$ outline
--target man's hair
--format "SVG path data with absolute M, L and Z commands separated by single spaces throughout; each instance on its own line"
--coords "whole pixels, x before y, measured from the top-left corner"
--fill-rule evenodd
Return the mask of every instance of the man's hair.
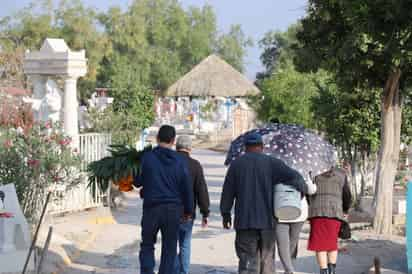
M 176 146 L 176 150 L 191 150 L 192 148 L 192 141 L 190 137 L 191 136 L 184 135 L 177 137 Z
M 165 125 L 161 126 L 158 132 L 157 138 L 160 143 L 164 143 L 169 144 L 173 142 L 176 136 L 176 133 L 175 128 L 169 125 Z

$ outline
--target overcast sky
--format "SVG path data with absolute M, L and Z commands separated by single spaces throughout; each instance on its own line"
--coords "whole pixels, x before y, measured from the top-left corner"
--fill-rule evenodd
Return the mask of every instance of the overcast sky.
M 294 23 L 304 15 L 307 0 L 179 0 L 186 7 L 193 5 L 197 6 L 201 6 L 207 3 L 213 6 L 216 11 L 219 29 L 226 32 L 231 24 L 240 24 L 246 34 L 254 40 L 255 46 L 248 50 L 248 55 L 246 59 L 246 74 L 250 79 L 254 79 L 256 73 L 262 70 L 262 67 L 259 58 L 261 51 L 258 47 L 258 41 L 263 37 L 264 33 L 270 30 L 285 30 L 290 24 Z M 13 12 L 25 6 L 33 0 L 0 0 L 1 5 L 0 12 L 0 17 L 13 14 Z M 125 7 L 133 0 L 82 0 L 86 5 L 95 7 L 101 10 L 105 10 L 109 7 L 115 5 Z

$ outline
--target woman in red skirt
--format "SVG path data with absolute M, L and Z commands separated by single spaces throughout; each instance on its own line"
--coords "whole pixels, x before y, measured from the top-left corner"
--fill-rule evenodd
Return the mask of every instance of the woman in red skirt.
M 338 236 L 341 225 L 341 221 L 345 219 L 345 215 L 348 211 L 351 205 L 352 199 L 346 175 L 343 170 L 336 168 L 332 169 L 316 177 L 314 181 L 317 186 L 317 193 L 310 197 L 309 216 L 311 230 L 308 245 L 308 249 L 316 252 L 317 261 L 320 267 L 320 274 L 335 274 L 338 251 Z

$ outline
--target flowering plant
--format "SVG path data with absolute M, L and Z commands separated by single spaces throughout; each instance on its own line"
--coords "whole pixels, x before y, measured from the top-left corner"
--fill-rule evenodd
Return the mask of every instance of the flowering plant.
M 70 186 L 76 183 L 80 180 L 80 174 L 79 172 L 81 161 L 79 154 L 70 146 L 71 140 L 60 131 L 60 127 L 49 122 L 41 124 L 36 123 L 30 127 L 25 129 L 9 127 L 0 127 L 0 185 L 11 183 L 15 184 L 19 200 L 23 211 L 27 217 L 34 217 L 38 210 L 42 205 L 44 195 L 50 188 L 58 186 Z

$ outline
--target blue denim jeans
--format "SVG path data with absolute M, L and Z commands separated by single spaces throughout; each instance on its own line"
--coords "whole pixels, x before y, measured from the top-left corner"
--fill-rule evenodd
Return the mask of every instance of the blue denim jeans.
M 142 227 L 142 241 L 139 255 L 141 274 L 154 274 L 155 260 L 154 247 L 157 239 L 157 235 L 160 229 L 162 237 L 162 244 L 161 259 L 158 274 L 171 274 L 170 270 L 174 269 L 177 253 L 177 245 L 180 221 L 183 213 L 183 209 L 181 206 L 170 204 L 166 204 L 164 205 L 160 205 L 150 208 L 144 208 L 141 227 Z
M 191 252 L 191 244 L 193 224 L 194 224 L 193 220 L 183 223 L 180 224 L 179 233 L 179 253 L 176 259 L 176 261 L 175 274 L 188 274 L 189 272 Z

